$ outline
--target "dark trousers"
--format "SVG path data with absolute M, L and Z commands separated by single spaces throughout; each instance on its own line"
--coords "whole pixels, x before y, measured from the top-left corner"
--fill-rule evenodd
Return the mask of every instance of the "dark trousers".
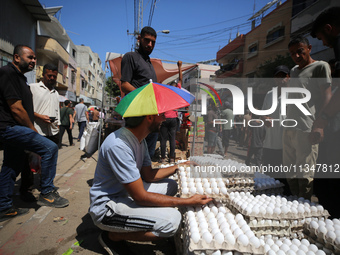
M 262 162 L 262 153 L 263 149 L 262 147 L 256 148 L 257 147 L 252 147 L 250 146 L 248 150 L 248 153 L 247 158 L 245 162 L 246 165 L 250 165 L 251 160 L 253 155 L 254 155 L 255 161 L 256 166 L 260 166 Z
M 66 130 L 68 134 L 69 144 L 71 145 L 73 144 L 72 129 L 70 129 L 70 126 L 68 126 L 60 125 L 59 128 L 59 135 L 60 133 L 59 140 L 59 148 L 61 148 L 62 144 L 62 138 L 64 134 L 65 130 Z
M 31 190 L 34 184 L 34 176 L 29 166 L 29 157 L 27 153 L 26 153 L 25 157 L 25 161 L 28 162 L 24 164 L 24 167 L 21 173 L 21 178 L 20 193 L 24 193 Z M 47 138 L 52 141 L 56 144 L 59 145 L 59 133 L 53 136 L 44 136 Z
M 174 158 L 175 156 L 175 150 L 176 142 L 175 140 L 176 132 L 178 125 L 178 118 L 167 118 L 162 124 L 160 130 L 160 139 L 161 153 L 161 157 L 165 159 L 166 145 L 167 139 L 169 139 L 170 147 L 170 153 L 169 158 Z
M 83 134 L 84 130 L 86 126 L 86 121 L 82 121 L 84 122 L 78 122 L 79 131 L 78 140 L 80 140 Z
M 152 159 L 155 153 L 156 144 L 158 139 L 158 132 L 154 133 L 150 133 L 145 139 L 147 143 L 148 147 L 148 148 L 150 159 Z

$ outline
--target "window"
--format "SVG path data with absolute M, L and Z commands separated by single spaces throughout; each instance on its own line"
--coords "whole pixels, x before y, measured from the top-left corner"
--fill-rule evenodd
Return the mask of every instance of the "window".
M 267 44 L 279 38 L 284 36 L 285 30 L 284 26 L 276 29 L 271 32 L 269 32 L 267 36 L 266 41 Z
M 253 43 L 255 44 L 251 44 L 248 48 L 248 52 L 249 54 L 257 52 L 258 48 L 258 47 L 257 43 Z
M 73 58 L 76 58 L 76 50 L 74 49 L 72 49 L 72 54 Z

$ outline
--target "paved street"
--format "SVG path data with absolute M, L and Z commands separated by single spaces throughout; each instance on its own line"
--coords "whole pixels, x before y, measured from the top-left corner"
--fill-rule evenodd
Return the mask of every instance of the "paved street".
M 20 183 L 20 175 L 17 179 L 14 200 L 14 204 L 18 207 L 30 208 L 29 214 L 0 223 L 0 255 L 16 254 L 42 254 L 64 254 L 78 253 L 86 255 L 89 254 L 106 254 L 105 250 L 101 247 L 97 240 L 100 230 L 94 226 L 88 213 L 89 201 L 89 191 L 92 181 L 96 165 L 97 153 L 91 158 L 83 160 L 81 158 L 83 152 L 79 150 L 79 143 L 76 142 L 76 146 L 67 146 L 67 135 L 65 134 L 63 140 L 64 147 L 59 151 L 59 155 L 57 169 L 57 175 L 55 179 L 55 185 L 59 187 L 59 193 L 70 201 L 69 207 L 59 209 L 47 207 L 41 207 L 35 203 L 25 203 L 20 200 L 18 190 Z M 157 243 L 142 243 L 144 244 L 131 243 L 131 247 L 138 255 L 149 254 L 172 254 L 176 254 L 174 240 L 165 240 Z M 230 148 L 230 157 L 236 159 L 244 159 L 245 150 L 236 147 L 232 141 Z M 35 187 L 39 187 L 38 175 L 35 175 Z M 73 132 L 73 136 L 79 133 L 77 127 Z M 2 165 L 3 150 L 0 153 L 0 161 Z M 37 190 L 34 194 L 38 197 L 39 193 Z M 74 243 L 81 242 L 79 246 Z

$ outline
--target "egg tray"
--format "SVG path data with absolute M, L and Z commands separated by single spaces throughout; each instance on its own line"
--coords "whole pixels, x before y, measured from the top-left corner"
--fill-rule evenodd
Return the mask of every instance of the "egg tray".
M 282 195 L 284 190 L 284 189 L 280 187 L 278 188 L 262 189 L 260 190 L 254 189 L 252 193 L 254 196 L 263 194 L 270 195 Z
M 305 235 L 307 240 L 311 243 L 316 245 L 318 248 L 323 250 L 327 255 L 340 255 L 340 251 L 337 247 L 332 245 L 328 243 L 321 243 L 314 239 L 310 236 L 308 236 L 308 234 L 304 232 Z
M 256 228 L 258 229 L 251 228 L 257 237 L 266 236 L 264 235 L 269 235 L 281 238 L 285 237 L 288 238 L 298 238 L 300 239 L 304 237 L 304 235 L 301 228 L 290 228 L 286 229 L 282 228 L 280 229 L 273 227 L 271 228 Z
M 183 235 L 184 247 L 190 251 L 205 250 L 209 250 L 213 251 L 215 250 L 232 251 L 236 251 L 244 253 L 259 254 L 264 254 L 263 247 L 260 246 L 258 249 L 255 248 L 250 245 L 244 246 L 241 245 L 236 242 L 234 246 L 230 244 L 225 241 L 221 244 L 218 243 L 214 240 L 211 241 L 211 243 L 207 243 L 206 241 L 201 238 L 197 244 L 193 242 L 193 241 L 190 237 L 190 227 L 186 226 L 184 230 Z
M 224 195 L 220 193 L 218 194 L 212 193 L 214 194 L 208 194 L 206 193 L 204 187 L 203 190 L 203 195 L 206 195 L 212 198 L 216 201 L 218 202 L 225 203 L 227 201 L 228 195 Z M 181 186 L 179 185 L 178 193 L 181 198 L 188 198 L 196 194 L 198 194 L 197 192 L 194 194 L 193 195 L 190 191 L 188 194 L 183 194 Z
M 234 245 L 230 243 L 225 239 L 222 244 L 218 243 L 213 237 L 212 242 L 208 243 L 202 238 L 202 235 L 197 244 L 190 237 L 191 231 L 190 233 L 191 228 L 189 224 L 189 218 L 185 212 L 183 216 L 183 221 L 184 225 L 182 234 L 183 240 L 183 244 L 184 250 L 187 250 L 191 252 L 196 251 L 204 250 L 209 252 L 206 253 L 212 252 L 217 250 L 230 251 L 237 251 L 243 253 L 260 254 L 264 254 L 263 245 L 261 245 L 257 248 L 253 247 L 249 242 L 246 246 L 242 245 L 236 240 Z M 208 231 L 212 234 L 212 230 L 209 225 Z M 195 213 L 196 222 L 197 220 L 197 214 Z M 225 211 L 229 211 L 227 207 Z M 235 214 L 234 217 L 235 220 Z
M 303 231 L 306 236 L 312 241 L 315 243 L 319 243 L 336 254 L 340 254 L 340 244 L 337 245 L 333 240 L 327 237 L 322 233 L 314 229 L 311 229 L 308 223 L 306 223 L 305 222 Z
M 265 219 L 274 220 L 302 220 L 304 219 L 313 217 L 321 219 L 323 217 L 327 219 L 330 215 L 326 209 L 322 209 L 322 212 L 316 211 L 317 212 L 303 213 L 299 213 L 295 214 L 291 213 L 285 214 L 282 213 L 275 215 L 274 214 L 270 216 L 264 215 L 259 216 L 259 215 L 252 212 L 251 214 L 247 213 L 245 209 L 240 208 L 240 206 L 236 205 L 236 201 L 233 201 L 231 196 L 230 195 L 226 202 L 228 207 L 235 213 L 240 213 L 246 217 L 250 220 L 256 219 L 259 220 Z M 290 201 L 295 197 L 287 197 L 286 199 Z

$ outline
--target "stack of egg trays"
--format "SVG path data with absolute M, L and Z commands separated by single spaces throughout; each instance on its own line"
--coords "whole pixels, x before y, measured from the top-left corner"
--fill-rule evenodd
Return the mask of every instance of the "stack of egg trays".
M 229 192 L 240 191 L 249 192 L 253 192 L 254 190 L 254 180 L 252 177 L 248 176 L 243 176 L 245 177 L 231 177 L 225 178 L 225 184 L 228 189 Z
M 231 211 L 235 214 L 240 213 L 243 215 L 248 224 L 257 236 L 266 235 L 271 235 L 281 237 L 286 237 L 297 238 L 303 236 L 303 228 L 305 221 L 310 222 L 312 217 L 320 219 L 329 217 L 328 211 L 324 209 L 322 212 L 311 213 L 307 214 L 294 214 L 290 213 L 285 215 L 280 214 L 272 217 L 261 216 L 253 214 L 249 214 L 244 210 L 236 206 L 233 202 L 229 196 L 226 202 L 226 204 Z M 293 196 L 286 198 L 288 200 L 293 200 Z
M 190 233 L 189 217 L 187 216 L 188 208 L 184 208 L 182 211 L 183 215 L 183 227 L 181 235 L 183 240 L 183 251 L 190 255 L 193 254 L 200 254 L 199 251 L 203 251 L 207 254 L 212 253 L 217 250 L 224 251 L 236 251 L 245 254 L 264 254 L 264 248 L 262 243 L 256 248 L 249 243 L 243 246 L 236 241 L 233 245 L 225 240 L 222 244 L 217 243 L 213 237 L 212 242 L 208 243 L 201 237 L 197 244 L 190 237 L 191 231 Z M 225 211 L 231 213 L 231 211 L 226 207 L 221 204 L 223 203 L 217 203 L 216 205 L 218 208 L 223 207 Z M 196 206 L 195 210 L 199 210 L 201 208 Z M 197 214 L 195 211 L 195 216 L 197 220 Z M 209 230 L 212 235 L 211 230 L 209 226 Z M 235 219 L 235 215 L 234 216 Z
M 219 193 L 217 194 L 213 192 L 211 194 L 207 194 L 205 188 L 203 188 L 203 194 L 215 199 L 216 201 L 221 202 L 226 202 L 227 196 L 227 188 L 225 185 L 226 191 L 225 189 L 224 195 L 221 188 L 219 188 Z M 180 170 L 177 174 L 178 178 L 178 190 L 179 196 L 183 198 L 187 198 L 193 196 L 193 195 L 198 193 L 199 192 L 193 193 L 192 194 L 189 190 L 189 193 L 185 194 L 183 192 L 182 187 L 183 177 L 180 173 Z M 190 167 L 186 167 L 186 170 L 184 171 L 187 175 L 185 176 L 187 179 L 188 173 L 188 168 Z M 199 174 L 195 176 L 197 177 L 192 177 L 194 180 L 195 182 L 195 178 L 201 178 Z M 222 179 L 224 186 L 225 184 L 224 178 L 220 177 Z M 210 181 L 211 178 L 205 178 L 209 181 Z
M 325 252 L 328 254 L 334 253 L 335 254 L 340 254 L 340 236 L 338 236 L 340 231 L 334 231 L 335 237 L 330 237 L 332 236 L 328 234 L 330 232 L 328 228 L 324 228 L 324 231 L 321 231 L 321 226 L 317 225 L 318 226 L 316 229 L 311 227 L 314 224 L 319 222 L 321 221 L 314 218 L 309 222 L 305 222 L 303 232 L 310 242 L 315 244 L 319 247 L 322 246 L 326 248 Z M 334 227 L 334 223 L 336 220 L 336 225 L 340 226 L 340 222 L 339 219 L 334 219 L 332 220 L 328 219 L 324 222 L 331 223 Z M 334 230 L 340 230 L 339 226 Z

